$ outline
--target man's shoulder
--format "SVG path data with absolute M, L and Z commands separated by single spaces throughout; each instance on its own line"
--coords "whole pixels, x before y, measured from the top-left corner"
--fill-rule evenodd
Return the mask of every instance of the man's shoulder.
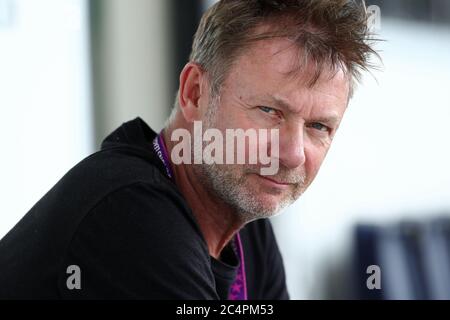
M 100 216 L 106 220 L 105 224 L 121 219 L 146 226 L 147 230 L 155 229 L 156 233 L 167 224 L 175 226 L 186 223 L 193 227 L 188 229 L 194 230 L 196 225 L 189 206 L 173 182 L 162 173 L 156 164 L 151 151 L 122 146 L 102 150 L 85 159 L 67 173 L 55 188 L 69 192 L 73 191 L 77 194 L 74 206 L 78 203 L 81 207 L 79 211 L 83 213 L 81 219 L 88 221 L 90 216 Z
M 170 261 L 182 261 L 187 252 L 192 253 L 201 263 L 195 264 L 202 266 L 209 258 L 208 253 L 189 207 L 173 183 L 162 174 L 158 168 L 154 166 L 142 152 L 129 148 L 121 148 L 107 149 L 92 155 L 75 166 L 50 190 L 0 242 L 0 266 L 3 270 L 0 280 L 6 286 L 0 291 L 0 295 L 21 297 L 30 295 L 34 287 L 41 288 L 35 297 L 56 297 L 55 286 L 57 273 L 63 280 L 67 266 L 78 265 L 90 274 L 98 276 L 97 271 L 108 276 L 109 264 L 114 272 L 111 276 L 124 278 L 126 283 L 134 273 L 125 274 L 127 260 L 134 264 L 135 274 L 145 273 L 149 278 L 152 271 L 159 272 Z M 19 290 L 15 285 L 20 277 L 25 285 Z M 209 271 L 201 269 L 203 277 Z M 106 270 L 96 270 L 101 267 Z M 164 258 L 156 259 L 159 255 Z
M 70 170 L 67 173 L 61 180 L 64 183 L 75 183 L 85 181 L 96 186 L 96 190 L 105 188 L 107 192 L 125 185 L 137 182 L 160 184 L 165 184 L 169 182 L 165 175 L 160 171 L 153 151 L 138 147 L 132 147 L 123 145 L 100 150 L 81 161 Z
M 53 236 L 60 237 L 59 242 L 66 242 L 77 229 L 80 224 L 92 214 L 103 215 L 108 219 L 120 214 L 140 213 L 139 218 L 144 219 L 149 218 L 154 219 L 154 226 L 157 222 L 164 223 L 170 221 L 169 217 L 180 220 L 178 224 L 185 222 L 195 226 L 192 213 L 185 200 L 173 182 L 165 176 L 154 162 L 151 151 L 141 150 L 124 146 L 119 146 L 102 150 L 91 155 L 80 162 L 67 172 L 30 210 L 2 241 L 3 246 L 11 238 L 24 238 L 28 232 L 33 232 L 36 241 Z
M 81 161 L 68 171 L 49 191 L 37 204 L 52 207 L 59 207 L 59 211 L 67 207 L 69 201 L 70 207 L 75 209 L 79 212 L 85 212 L 89 210 L 105 197 L 119 189 L 138 183 L 146 184 L 155 188 L 163 189 L 167 194 L 175 196 L 180 194 L 175 186 L 163 173 L 159 167 L 155 156 L 152 151 L 137 147 L 124 145 L 104 149 L 94 153 Z
M 168 187 L 142 182 L 138 182 L 122 187 L 108 194 L 91 209 L 79 224 L 73 238 L 84 239 L 92 238 L 85 242 L 86 247 L 104 240 L 106 246 L 108 243 L 124 244 L 123 248 L 128 246 L 135 249 L 142 247 L 147 248 L 149 254 L 163 250 L 179 248 L 190 244 L 202 249 L 204 245 L 201 234 L 194 219 L 192 212 L 184 200 L 167 192 Z M 121 238 L 120 242 L 115 238 Z
M 175 188 L 167 183 L 158 183 L 153 180 L 147 181 L 136 181 L 125 184 L 108 193 L 99 200 L 88 212 L 83 220 L 96 219 L 100 219 L 99 222 L 104 221 L 104 225 L 110 223 L 125 227 L 121 222 L 130 223 L 140 228 L 143 227 L 148 232 L 158 233 L 165 231 L 161 236 L 166 236 L 171 233 L 168 228 L 175 230 L 179 228 L 178 234 L 182 233 L 186 230 L 195 230 L 197 227 L 192 213 L 187 203 L 178 191 L 172 190 Z M 181 228 L 185 224 L 190 224 L 191 228 Z
M 177 297 L 183 293 L 179 286 L 186 286 L 186 294 L 192 294 L 191 298 L 197 296 L 205 298 L 214 297 L 213 276 L 209 267 L 210 259 L 207 247 L 197 226 L 185 204 L 167 194 L 163 189 L 153 185 L 139 182 L 125 186 L 109 194 L 97 204 L 78 226 L 64 254 L 58 280 L 60 293 L 65 297 L 77 297 L 78 293 L 74 294 L 66 289 L 64 271 L 67 265 L 78 265 L 84 274 L 93 278 L 85 282 L 85 292 L 82 297 L 121 297 L 128 296 L 154 298 Z M 153 287 L 155 291 L 148 289 Z

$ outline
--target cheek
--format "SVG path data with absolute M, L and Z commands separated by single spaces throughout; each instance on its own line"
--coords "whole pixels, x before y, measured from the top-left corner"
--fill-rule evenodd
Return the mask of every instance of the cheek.
M 244 112 L 241 112 L 241 110 L 233 110 L 227 117 L 228 124 L 233 128 L 246 130 L 249 129 L 258 129 L 258 127 L 254 121 L 248 117 L 248 113 Z
M 314 179 L 318 172 L 322 164 L 326 154 L 326 150 L 325 150 L 321 148 L 311 148 L 313 149 L 309 149 L 305 150 L 305 169 L 308 180 L 312 181 Z
M 234 110 L 228 105 L 222 104 L 218 108 L 216 115 L 216 124 L 218 128 L 224 129 L 234 129 L 241 128 L 245 129 L 246 123 L 244 116 Z

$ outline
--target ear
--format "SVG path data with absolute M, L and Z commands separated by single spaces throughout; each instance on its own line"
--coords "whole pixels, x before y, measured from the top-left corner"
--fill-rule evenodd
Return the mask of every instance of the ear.
M 182 114 L 187 122 L 191 122 L 201 119 L 203 111 L 201 101 L 206 99 L 207 101 L 205 86 L 206 76 L 204 71 L 196 63 L 189 62 L 183 69 L 180 75 L 179 103 Z

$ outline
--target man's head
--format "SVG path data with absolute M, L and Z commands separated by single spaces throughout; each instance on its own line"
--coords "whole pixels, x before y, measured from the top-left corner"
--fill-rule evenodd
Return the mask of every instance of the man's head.
M 195 37 L 191 57 L 180 77 L 180 88 L 175 110 L 171 118 L 171 127 L 184 127 L 193 132 L 193 121 L 203 121 L 203 129 L 216 128 L 225 134 L 225 129 L 276 129 L 279 133 L 279 170 L 275 175 L 266 177 L 259 175 L 261 164 L 232 164 L 194 165 L 193 170 L 199 182 L 216 197 L 233 208 L 244 222 L 271 216 L 297 199 L 315 178 L 343 116 L 360 70 L 367 68 L 369 55 L 374 52 L 367 43 L 368 37 L 367 19 L 364 4 L 345 0 L 303 0 L 291 1 L 225 0 L 219 2 L 207 11 L 203 17 Z M 246 157 L 256 151 L 246 144 Z

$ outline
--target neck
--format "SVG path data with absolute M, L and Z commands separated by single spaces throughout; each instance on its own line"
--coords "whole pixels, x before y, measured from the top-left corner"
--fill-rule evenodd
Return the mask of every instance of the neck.
M 222 200 L 213 194 L 199 181 L 199 177 L 192 170 L 194 165 L 185 165 L 187 164 L 173 165 L 171 162 L 170 157 L 174 144 L 170 138 L 172 130 L 166 128 L 163 132 L 163 136 L 169 157 L 170 164 L 174 175 L 175 183 L 191 208 L 206 242 L 211 256 L 218 260 L 223 249 L 232 239 L 235 235 L 245 224 L 238 218 L 239 216 L 233 209 Z

